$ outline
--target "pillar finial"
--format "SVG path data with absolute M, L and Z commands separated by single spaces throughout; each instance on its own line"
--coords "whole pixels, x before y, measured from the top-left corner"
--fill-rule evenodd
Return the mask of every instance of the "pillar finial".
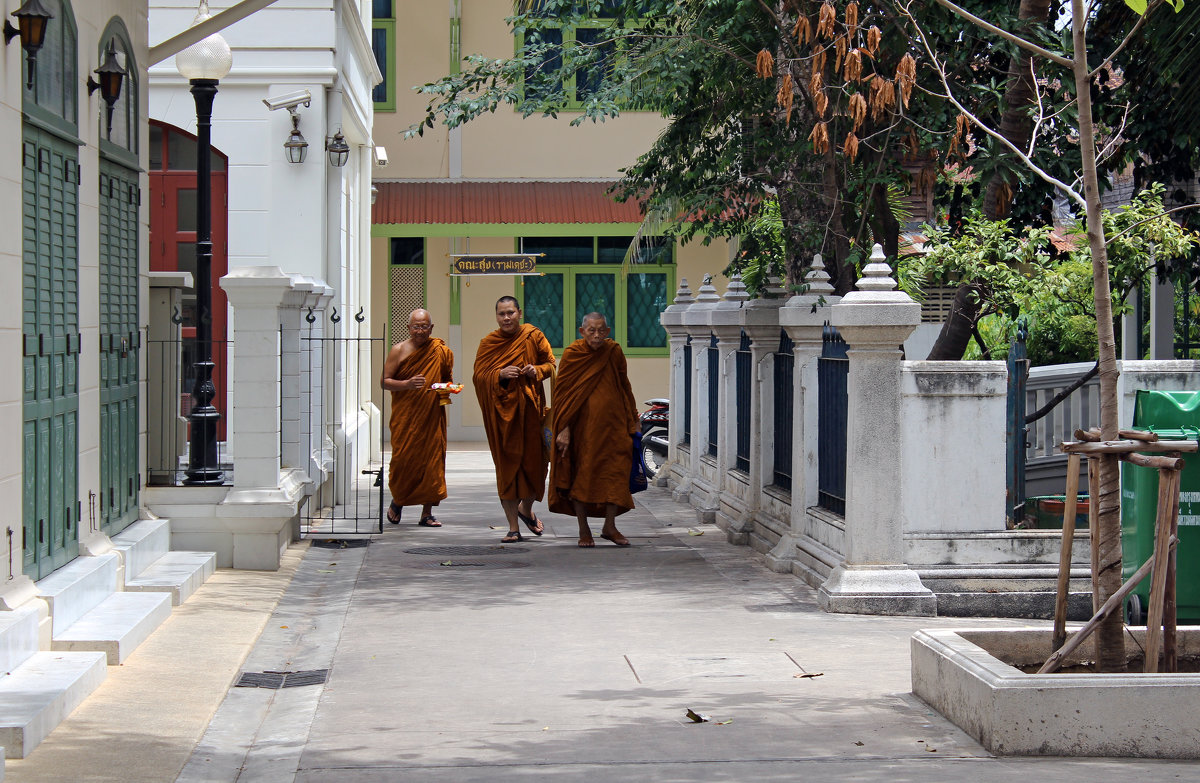
M 880 244 L 876 243 L 873 247 L 868 264 L 864 267 L 863 276 L 856 282 L 856 289 L 863 291 L 890 291 L 896 289 L 897 285 L 892 276 L 892 269 L 886 262 L 886 258 Z

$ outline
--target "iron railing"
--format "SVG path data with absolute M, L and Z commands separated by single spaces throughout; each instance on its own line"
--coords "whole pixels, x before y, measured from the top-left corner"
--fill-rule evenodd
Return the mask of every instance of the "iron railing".
M 708 369 L 707 388 L 708 398 L 707 455 L 717 457 L 719 436 L 718 428 L 719 416 L 719 359 L 718 340 L 714 333 L 710 338 L 707 357 Z
M 750 469 L 751 412 L 751 375 L 752 365 L 751 340 L 743 330 L 735 359 L 735 383 L 736 397 L 735 406 L 736 440 L 735 469 L 748 473 Z
M 691 441 L 691 425 L 693 405 L 693 390 L 694 384 L 693 377 L 692 336 L 688 335 L 684 351 L 684 366 L 683 371 L 684 381 L 683 420 L 681 445 L 688 445 Z
M 822 351 L 818 364 L 818 505 L 832 512 L 844 515 L 845 507 L 849 363 L 846 344 L 834 327 L 826 322 L 822 334 Z
M 794 367 L 793 344 L 786 332 L 781 331 L 778 349 L 774 356 L 774 378 L 772 419 L 773 423 L 773 448 L 772 485 L 791 492 L 792 464 L 794 390 Z
M 195 380 L 196 340 L 191 337 L 171 340 L 146 340 L 149 384 L 147 398 L 147 486 L 183 486 L 188 466 L 189 424 L 192 402 L 191 392 Z M 233 482 L 233 464 L 226 456 L 226 434 L 229 412 L 229 353 L 233 341 L 213 339 L 211 343 L 211 355 L 214 366 L 213 381 L 217 392 L 212 404 L 221 415 L 218 427 L 218 466 L 222 470 L 225 485 Z

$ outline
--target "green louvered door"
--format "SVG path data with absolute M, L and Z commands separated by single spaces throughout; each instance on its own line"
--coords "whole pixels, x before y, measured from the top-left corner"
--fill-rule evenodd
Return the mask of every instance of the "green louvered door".
M 23 278 L 23 480 L 24 572 L 37 580 L 78 555 L 78 357 L 79 353 L 77 220 L 79 176 L 77 146 L 26 125 L 23 130 L 23 193 L 22 216 Z
M 100 164 L 100 293 L 100 499 L 100 528 L 110 535 L 117 533 L 137 519 L 139 480 L 138 472 L 138 405 L 137 392 L 139 357 L 137 258 L 138 254 L 137 220 L 140 199 L 137 172 L 103 159 Z

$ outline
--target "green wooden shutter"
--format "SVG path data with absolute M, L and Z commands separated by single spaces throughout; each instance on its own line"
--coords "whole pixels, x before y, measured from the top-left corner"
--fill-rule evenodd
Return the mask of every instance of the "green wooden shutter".
M 138 242 L 137 223 L 140 198 L 137 172 L 104 159 L 100 164 L 100 259 L 99 271 L 100 305 L 100 528 L 112 536 L 136 520 L 140 487 L 138 472 L 138 382 L 139 350 L 138 313 Z
M 23 366 L 24 378 L 23 425 L 23 492 L 24 572 L 39 579 L 78 555 L 78 356 L 80 348 L 78 317 L 78 192 L 79 176 L 77 146 L 26 125 L 23 130 Z

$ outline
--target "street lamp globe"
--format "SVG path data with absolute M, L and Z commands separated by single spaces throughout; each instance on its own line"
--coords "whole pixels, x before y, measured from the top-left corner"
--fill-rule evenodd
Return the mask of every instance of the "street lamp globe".
M 230 72 L 232 65 L 232 55 L 230 47 L 219 33 L 214 33 L 180 52 L 175 57 L 176 68 L 183 77 L 192 80 L 219 80 Z M 192 26 L 211 18 L 206 0 L 202 0 Z

